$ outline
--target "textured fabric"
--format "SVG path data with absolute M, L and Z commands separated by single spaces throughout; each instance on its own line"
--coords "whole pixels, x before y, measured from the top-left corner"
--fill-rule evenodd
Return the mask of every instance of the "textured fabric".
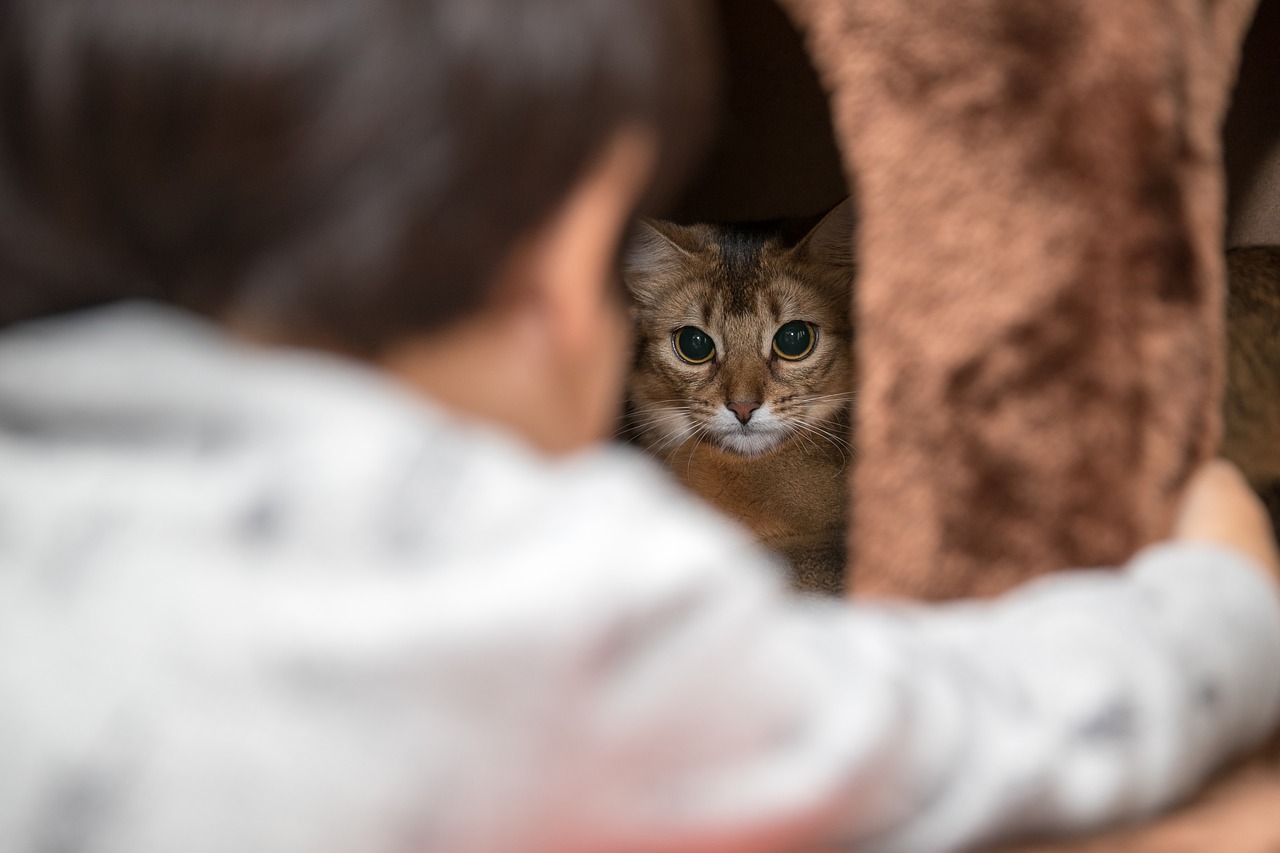
M 1219 129 L 1254 0 L 905 0 L 881 3 L 846 0 L 782 0 L 803 29 L 830 94 L 839 144 L 860 203 L 859 260 L 860 464 L 856 473 L 852 587 L 861 592 L 935 598 L 997 593 L 1036 574 L 1079 563 L 1114 563 L 1166 531 L 1185 477 L 1216 448 L 1222 373 L 1223 190 Z M 1082 850 L 1280 851 L 1280 742 L 1247 768 L 1224 780 L 1166 825 L 1096 840 Z M 1243 104 L 1270 111 L 1275 82 L 1252 80 Z M 1260 208 L 1253 197 L 1238 199 L 1237 213 L 1256 217 Z M 1247 117 L 1234 132 L 1267 126 L 1267 120 Z
M 942 851 L 1028 829 L 1076 828 L 1149 812 L 1186 793 L 1225 756 L 1256 741 L 1280 713 L 1280 603 L 1258 572 L 1232 553 L 1204 546 L 1148 550 L 1127 572 L 1070 573 L 993 602 L 938 607 L 854 606 L 788 597 L 773 566 L 737 530 L 678 492 L 652 466 L 615 449 L 551 463 L 496 432 L 457 421 L 357 366 L 315 355 L 235 344 L 201 322 L 151 306 L 124 306 L 0 334 L 0 848 L 8 853 L 287 853 L 789 849 L 837 839 L 865 851 Z
M 854 590 L 934 598 L 996 593 L 1038 573 L 1075 565 L 1114 564 L 1166 533 L 1186 477 L 1216 448 L 1222 372 L 1223 192 L 1218 131 L 1252 0 L 904 0 L 892 3 L 786 0 L 809 37 L 813 58 L 831 93 L 837 133 L 858 196 L 859 464 L 854 478 Z

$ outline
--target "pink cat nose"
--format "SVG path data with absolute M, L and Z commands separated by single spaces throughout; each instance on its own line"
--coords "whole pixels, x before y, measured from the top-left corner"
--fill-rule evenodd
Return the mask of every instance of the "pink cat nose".
M 760 407 L 761 403 L 754 401 L 748 401 L 744 402 L 730 402 L 725 405 L 735 414 L 740 423 L 745 424 L 750 420 L 752 413 Z

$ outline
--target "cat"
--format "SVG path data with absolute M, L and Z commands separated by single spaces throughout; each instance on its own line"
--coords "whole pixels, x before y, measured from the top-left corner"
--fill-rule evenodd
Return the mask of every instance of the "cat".
M 1280 524 L 1280 247 L 1261 246 L 1231 249 L 1227 254 L 1228 288 L 1226 321 L 1227 339 L 1227 382 L 1224 406 L 1224 429 L 1220 453 L 1239 467 L 1266 505 L 1274 524 Z
M 626 432 L 696 494 L 745 523 L 763 545 L 781 554 L 791 565 L 793 584 L 800 589 L 837 594 L 843 588 L 848 502 L 848 469 L 853 457 L 852 420 L 854 363 L 851 294 L 854 272 L 852 203 L 846 199 L 797 242 L 789 242 L 779 230 L 705 225 L 683 226 L 651 219 L 639 222 L 623 263 L 623 278 L 631 299 L 636 339 L 635 359 L 628 383 Z
M 853 333 L 849 310 L 855 265 L 852 248 L 853 209 L 846 200 L 795 244 L 769 229 L 642 221 L 629 247 L 622 274 L 632 300 L 637 352 L 629 381 L 626 434 L 657 457 L 695 493 L 747 524 L 761 543 L 788 558 L 797 588 L 836 593 L 843 587 L 848 500 L 847 468 L 852 459 Z M 1220 453 L 1240 467 L 1280 530 L 1280 246 L 1236 248 L 1227 253 L 1227 371 Z

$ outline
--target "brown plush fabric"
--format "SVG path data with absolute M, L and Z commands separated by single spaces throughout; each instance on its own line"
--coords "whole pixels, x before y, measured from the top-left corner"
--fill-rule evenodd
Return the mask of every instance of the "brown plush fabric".
M 861 412 L 855 517 L 856 587 L 862 593 L 904 593 L 932 598 L 999 592 L 1024 577 L 1064 566 L 1114 563 L 1166 532 L 1176 498 L 1190 471 L 1215 447 L 1221 366 L 1222 190 L 1218 131 L 1250 0 L 965 0 L 870 3 L 853 0 L 792 0 L 788 4 L 809 33 L 813 59 L 834 93 L 833 111 L 859 198 Z
M 1217 444 L 1222 380 L 1223 199 L 1219 131 L 1241 39 L 1255 0 L 895 0 L 783 0 L 807 36 L 812 56 L 832 95 L 836 128 L 860 203 L 858 304 L 860 388 L 852 585 L 856 593 L 931 598 L 995 594 L 1033 575 L 1073 565 L 1114 565 L 1167 532 L 1182 486 Z M 1273 756 L 1227 774 L 1201 800 L 1160 823 L 1061 848 L 1095 851 L 1280 851 L 1280 771 Z

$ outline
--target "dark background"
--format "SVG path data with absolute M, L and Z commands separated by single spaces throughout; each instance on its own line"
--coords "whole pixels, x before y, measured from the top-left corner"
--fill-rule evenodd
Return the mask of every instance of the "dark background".
M 801 38 L 774 0 L 719 0 L 718 9 L 723 26 L 726 92 L 719 128 L 706 160 L 671 216 L 678 221 L 738 222 L 811 217 L 826 211 L 849 194 L 832 131 L 827 99 L 806 54 Z M 1245 43 L 1238 85 L 1224 128 L 1224 153 L 1227 170 L 1229 245 L 1280 244 L 1280 0 L 1262 0 Z

